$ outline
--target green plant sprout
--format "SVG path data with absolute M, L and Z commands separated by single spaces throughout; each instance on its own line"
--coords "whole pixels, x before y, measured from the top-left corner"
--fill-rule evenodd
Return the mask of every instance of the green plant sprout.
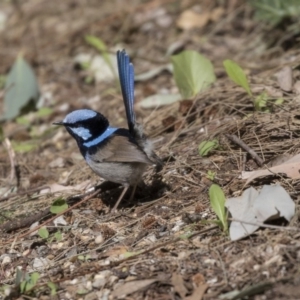
M 21 270 L 17 269 L 17 276 L 20 276 L 24 278 L 24 280 L 21 280 L 19 284 L 20 286 L 20 291 L 23 295 L 23 293 L 27 293 L 33 289 L 36 285 L 39 278 L 40 278 L 40 274 L 38 272 L 34 272 L 30 274 L 26 273 L 23 273 Z M 19 274 L 18 272 L 19 270 Z
M 227 59 L 223 63 L 226 72 L 230 79 L 245 90 L 251 98 L 253 102 L 254 107 L 256 111 L 266 112 L 270 112 L 269 108 L 268 107 L 268 102 L 273 99 L 268 96 L 266 92 L 261 93 L 261 94 L 254 98 L 252 91 L 251 91 L 248 79 L 244 71 L 238 64 L 231 60 Z M 277 99 L 274 104 L 282 104 L 282 99 Z
M 209 189 L 209 193 L 210 203 L 213 210 L 216 214 L 217 215 L 220 222 L 219 226 L 220 225 L 224 232 L 228 233 L 228 225 L 227 214 L 225 208 L 225 196 L 222 190 L 219 185 L 213 184 L 212 184 Z
M 199 155 L 203 157 L 208 155 L 211 151 L 217 149 L 219 145 L 218 140 L 216 139 L 214 139 L 210 141 L 202 141 L 199 145 L 198 147 Z
M 206 176 L 206 178 L 212 181 L 215 179 L 216 172 L 214 172 L 210 170 L 208 170 Z

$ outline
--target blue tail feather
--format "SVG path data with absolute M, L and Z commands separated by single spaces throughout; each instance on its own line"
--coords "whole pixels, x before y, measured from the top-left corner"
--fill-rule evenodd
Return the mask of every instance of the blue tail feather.
M 117 52 L 117 60 L 119 73 L 119 77 L 123 98 L 128 123 L 129 131 L 133 133 L 134 124 L 136 122 L 134 110 L 134 68 L 132 64 L 129 60 L 129 57 L 125 51 L 126 50 L 122 50 Z

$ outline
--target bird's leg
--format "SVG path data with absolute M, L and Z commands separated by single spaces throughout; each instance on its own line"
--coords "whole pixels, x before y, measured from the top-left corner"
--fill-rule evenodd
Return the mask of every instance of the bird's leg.
M 116 211 L 120 203 L 129 187 L 130 186 L 125 186 L 115 205 L 114 206 L 111 211 L 113 213 Z
M 137 185 L 134 185 L 133 187 L 133 191 L 132 189 L 131 195 L 129 201 L 131 202 L 133 199 L 136 191 Z

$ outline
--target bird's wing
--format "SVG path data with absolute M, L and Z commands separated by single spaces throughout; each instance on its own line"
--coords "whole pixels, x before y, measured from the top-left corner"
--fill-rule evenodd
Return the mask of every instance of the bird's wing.
M 141 149 L 137 145 L 133 143 L 125 136 L 113 135 L 105 145 L 99 147 L 97 152 L 89 154 L 89 157 L 95 161 L 102 162 L 136 162 L 148 164 L 154 164 Z

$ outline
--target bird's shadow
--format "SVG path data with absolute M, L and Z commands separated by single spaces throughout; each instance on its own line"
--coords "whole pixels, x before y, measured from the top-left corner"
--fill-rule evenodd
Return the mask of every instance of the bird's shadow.
M 118 209 L 121 209 L 126 207 L 130 207 L 140 203 L 148 202 L 156 200 L 162 197 L 166 191 L 170 189 L 166 183 L 162 181 L 162 177 L 158 174 L 155 174 L 152 179 L 151 185 L 146 185 L 143 181 L 137 188 L 135 194 L 132 201 L 129 201 L 133 188 L 134 187 L 129 188 L 124 197 L 120 203 Z M 111 208 L 114 206 L 117 201 L 123 190 L 123 186 L 119 184 L 107 181 L 96 187 L 96 189 L 99 189 L 101 198 L 104 204 Z

